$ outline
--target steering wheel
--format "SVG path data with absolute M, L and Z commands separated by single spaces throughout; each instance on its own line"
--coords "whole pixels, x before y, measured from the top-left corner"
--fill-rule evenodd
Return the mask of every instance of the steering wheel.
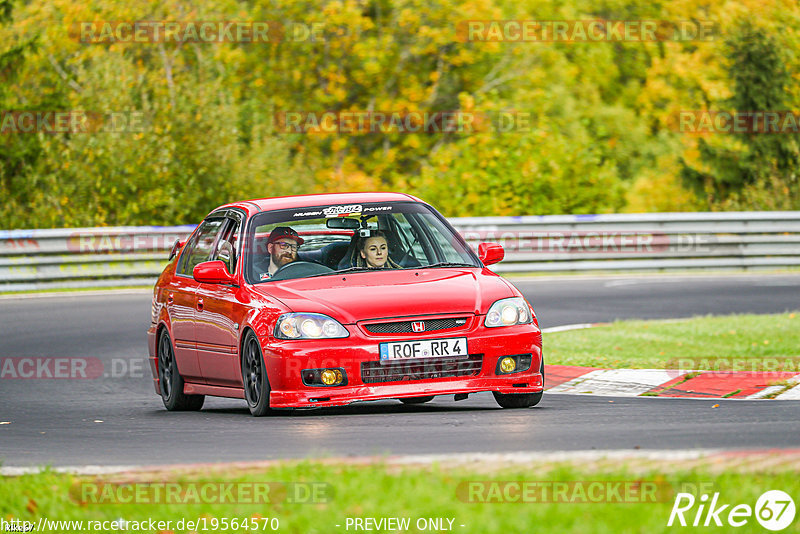
M 317 263 L 304 261 L 295 261 L 281 266 L 270 279 L 273 280 L 283 280 L 297 278 L 301 278 L 313 275 L 333 272 L 334 270 L 326 266 Z

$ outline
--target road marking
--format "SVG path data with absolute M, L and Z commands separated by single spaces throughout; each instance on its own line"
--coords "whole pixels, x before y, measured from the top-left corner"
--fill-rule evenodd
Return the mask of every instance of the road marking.
M 643 282 L 647 282 L 648 281 L 632 280 L 624 279 L 622 280 L 617 280 L 606 282 L 604 283 L 604 287 L 615 287 L 639 284 Z
M 540 329 L 542 333 L 551 333 L 574 330 L 582 329 L 586 329 L 594 327 L 609 324 L 607 323 L 582 323 L 578 324 L 573 324 L 544 328 Z

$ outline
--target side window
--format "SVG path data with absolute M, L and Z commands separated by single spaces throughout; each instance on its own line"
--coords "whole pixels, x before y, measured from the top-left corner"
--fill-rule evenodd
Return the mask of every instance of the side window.
M 186 246 L 181 256 L 180 263 L 177 268 L 178 273 L 191 277 L 195 266 L 210 259 L 215 251 L 214 245 L 219 234 L 226 220 L 222 218 L 216 219 L 208 219 L 202 223 L 200 227 L 190 242 Z
M 228 219 L 226 228 L 223 230 L 221 238 L 218 243 L 216 253 L 214 258 L 224 262 L 227 269 L 230 274 L 235 273 L 237 261 L 236 250 L 238 243 L 240 226 L 240 222 L 232 219 Z

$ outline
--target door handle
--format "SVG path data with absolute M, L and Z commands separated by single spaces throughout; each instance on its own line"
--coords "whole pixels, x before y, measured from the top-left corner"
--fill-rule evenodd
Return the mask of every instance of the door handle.
M 167 303 L 168 304 L 173 304 L 174 300 L 174 295 L 171 291 L 169 294 L 168 292 Z
M 199 298 L 197 302 L 197 310 L 199 311 L 203 311 L 204 303 L 203 299 L 201 298 Z

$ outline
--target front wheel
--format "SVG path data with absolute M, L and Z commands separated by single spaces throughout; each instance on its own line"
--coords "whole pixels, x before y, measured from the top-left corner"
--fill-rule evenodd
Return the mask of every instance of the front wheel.
M 496 392 L 492 392 L 497 403 L 503 408 L 526 408 L 535 406 L 542 400 L 543 392 L 528 394 L 503 394 Z M 540 372 L 542 376 L 542 383 L 544 386 L 544 363 L 542 357 L 540 367 Z
M 258 417 L 266 415 L 270 411 L 269 402 L 270 388 L 265 367 L 264 357 L 257 339 L 253 331 L 248 331 L 244 341 L 241 362 L 244 391 L 248 406 L 252 415 Z
M 196 411 L 201 409 L 205 399 L 204 395 L 187 395 L 183 393 L 184 381 L 178 370 L 170 337 L 166 328 L 160 332 L 158 350 L 158 369 L 160 392 L 165 407 L 170 411 Z

